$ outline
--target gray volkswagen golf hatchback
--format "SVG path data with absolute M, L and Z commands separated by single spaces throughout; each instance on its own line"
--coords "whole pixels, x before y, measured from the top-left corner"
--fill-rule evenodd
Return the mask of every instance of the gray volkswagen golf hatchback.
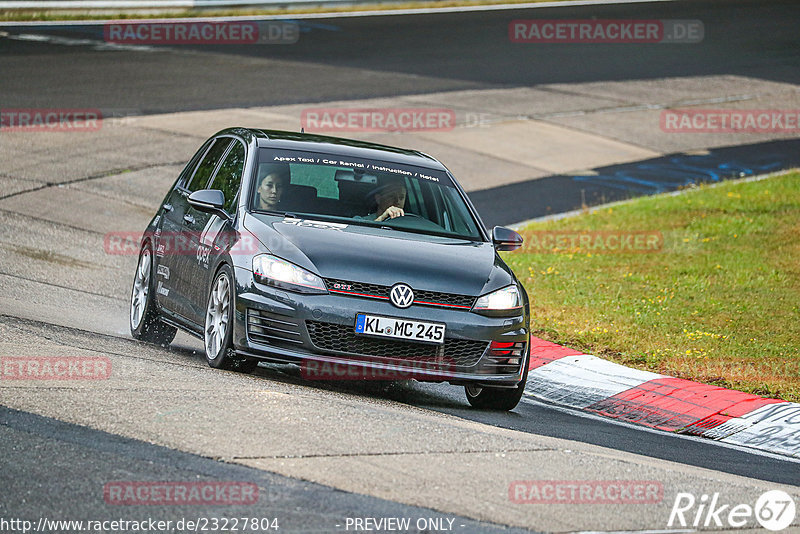
M 489 232 L 452 174 L 438 160 L 419 152 L 346 139 L 280 131 L 234 128 L 219 132 L 204 143 L 179 176 L 143 235 L 131 298 L 130 325 L 134 338 L 161 344 L 171 343 L 178 327 L 204 340 L 206 359 L 212 367 L 249 372 L 261 361 L 298 364 L 307 379 L 363 379 L 432 381 L 464 386 L 469 403 L 477 407 L 510 411 L 518 404 L 525 386 L 529 355 L 529 297 L 497 251 L 517 249 L 523 241 L 516 232 L 499 226 Z

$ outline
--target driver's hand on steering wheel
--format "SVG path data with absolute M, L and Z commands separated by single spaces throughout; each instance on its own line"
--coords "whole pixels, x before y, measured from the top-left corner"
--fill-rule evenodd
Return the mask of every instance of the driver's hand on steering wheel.
M 377 223 L 378 222 L 386 220 L 388 218 L 392 219 L 398 217 L 404 216 L 405 214 L 403 209 L 399 207 L 395 206 L 390 206 L 379 216 L 375 219 Z

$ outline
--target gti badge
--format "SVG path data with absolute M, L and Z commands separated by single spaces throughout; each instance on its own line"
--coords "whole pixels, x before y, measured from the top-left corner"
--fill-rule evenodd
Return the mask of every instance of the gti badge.
M 402 283 L 398 283 L 391 288 L 390 295 L 390 300 L 392 304 L 400 308 L 408 308 L 414 302 L 414 293 L 409 285 Z

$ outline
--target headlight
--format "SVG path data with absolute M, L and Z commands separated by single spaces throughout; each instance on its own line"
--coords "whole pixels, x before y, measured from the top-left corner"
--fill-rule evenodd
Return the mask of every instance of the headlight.
M 476 311 L 492 311 L 513 310 L 521 307 L 521 299 L 516 285 L 512 285 L 482 296 L 478 298 L 473 308 Z
M 289 290 L 307 293 L 323 293 L 327 292 L 324 282 L 320 277 L 308 271 L 286 261 L 271 255 L 263 254 L 253 257 L 253 273 L 257 282 L 283 288 Z

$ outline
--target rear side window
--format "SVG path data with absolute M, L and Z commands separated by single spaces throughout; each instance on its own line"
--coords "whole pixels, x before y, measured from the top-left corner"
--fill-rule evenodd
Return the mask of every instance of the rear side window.
M 214 170 L 224 154 L 231 141 L 231 138 L 221 138 L 216 140 L 201 162 L 187 188 L 191 192 L 205 188 L 212 175 Z
M 211 144 L 211 141 L 206 141 L 203 145 L 192 157 L 188 164 L 184 168 L 181 173 L 177 182 L 178 187 L 185 187 L 185 185 L 190 179 L 199 162 Z
M 308 165 L 299 164 L 291 166 L 291 184 L 309 186 L 315 188 L 318 197 L 335 199 L 339 199 L 339 188 L 338 184 L 335 180 L 335 174 L 336 168 L 317 165 Z M 266 168 L 271 167 L 268 165 L 261 165 Z
M 232 213 L 241 183 L 245 160 L 245 147 L 239 142 L 235 140 L 233 146 L 226 157 L 209 188 L 223 191 L 225 201 L 224 208 L 226 212 Z

